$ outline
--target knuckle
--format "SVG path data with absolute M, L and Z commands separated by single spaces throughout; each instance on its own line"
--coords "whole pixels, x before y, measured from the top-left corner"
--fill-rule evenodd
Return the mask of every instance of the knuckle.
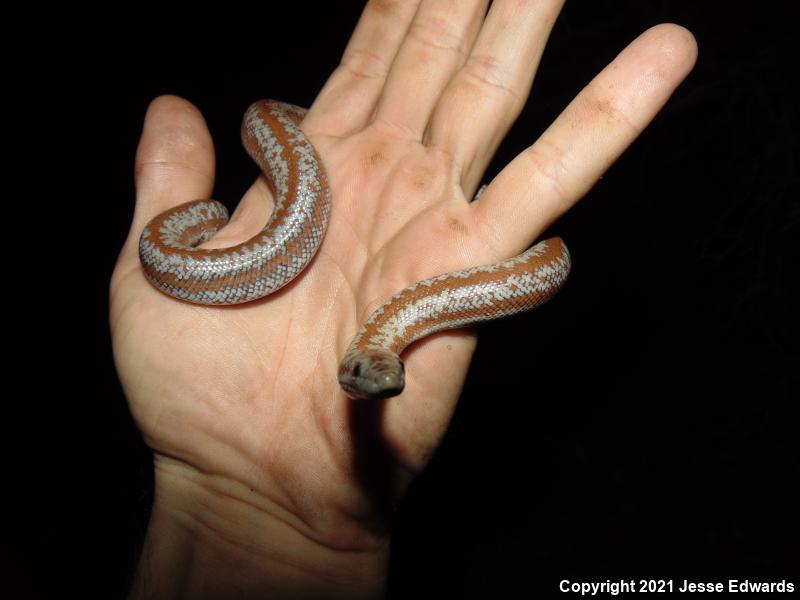
M 485 55 L 471 55 L 462 68 L 462 75 L 470 81 L 477 82 L 480 86 L 510 97 L 516 100 L 520 95 L 518 91 L 510 82 L 511 77 L 507 71 L 496 57 Z
M 354 49 L 346 53 L 343 57 L 340 66 L 352 75 L 364 79 L 377 79 L 384 78 L 387 74 L 389 70 L 389 65 L 376 53 L 367 49 Z
M 531 168 L 536 185 L 544 184 L 548 192 L 559 205 L 566 206 L 569 201 L 569 195 L 563 182 L 567 180 L 569 173 L 563 159 L 563 152 L 559 147 L 542 138 L 535 144 L 524 151 L 523 155 Z
M 467 51 L 465 38 L 453 29 L 452 20 L 445 16 L 429 15 L 415 21 L 409 30 L 408 37 L 426 48 L 436 51 L 443 51 L 454 52 L 460 55 L 465 55 Z

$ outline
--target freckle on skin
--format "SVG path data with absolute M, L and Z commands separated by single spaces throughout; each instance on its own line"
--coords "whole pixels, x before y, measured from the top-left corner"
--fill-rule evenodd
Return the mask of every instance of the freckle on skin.
M 589 97 L 585 103 L 585 110 L 581 111 L 573 123 L 571 123 L 573 129 L 579 126 L 583 126 L 587 123 L 593 123 L 603 115 L 611 125 L 615 123 L 619 120 L 618 110 L 615 107 L 614 103 L 606 96 L 599 97 Z
M 424 189 L 426 188 L 428 183 L 427 180 L 422 177 L 417 177 L 413 179 L 412 183 L 416 188 L 420 189 Z
M 609 115 L 613 115 L 613 111 L 611 103 L 608 99 L 602 98 L 604 99 L 597 100 L 594 104 L 594 109 L 601 113 Z
M 385 163 L 387 160 L 384 154 L 380 151 L 376 151 L 370 154 L 369 154 L 366 160 L 367 165 L 374 167 Z
M 438 186 L 440 174 L 438 169 L 432 168 L 425 165 L 415 165 L 409 172 L 410 182 L 412 186 L 421 191 L 428 190 L 432 190 L 437 186 Z
M 395 12 L 398 6 L 402 6 L 403 3 L 396 0 L 376 0 L 369 4 L 376 12 L 391 15 Z
M 466 233 L 466 226 L 458 219 L 453 217 L 448 220 L 448 224 L 451 229 L 458 232 L 462 233 Z

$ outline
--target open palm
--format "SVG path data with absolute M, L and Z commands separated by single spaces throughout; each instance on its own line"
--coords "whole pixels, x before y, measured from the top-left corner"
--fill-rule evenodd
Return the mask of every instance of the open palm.
M 292 549 L 314 547 L 328 560 L 311 572 L 344 571 L 356 555 L 368 587 L 381 586 L 388 535 L 387 510 L 434 451 L 452 415 L 476 340 L 469 332 L 432 335 L 405 354 L 408 386 L 400 397 L 368 404 L 348 400 L 337 385 L 337 364 L 360 323 L 391 294 L 421 278 L 506 258 L 521 252 L 556 218 L 577 201 L 652 118 L 693 64 L 696 49 L 690 34 L 678 26 L 659 25 L 638 38 L 590 83 L 543 135 L 500 173 L 479 201 L 469 203 L 494 152 L 525 103 L 543 47 L 562 2 L 494 2 L 487 16 L 485 1 L 369 3 L 341 62 L 311 107 L 302 127 L 321 154 L 330 179 L 333 203 L 329 229 L 314 261 L 293 283 L 261 301 L 230 307 L 195 306 L 169 298 L 148 285 L 140 268 L 136 248 L 143 225 L 158 212 L 187 200 L 210 197 L 214 175 L 213 146 L 201 114 L 186 101 L 173 97 L 158 98 L 149 109 L 137 157 L 137 205 L 130 236 L 121 253 L 111 286 L 111 320 L 117 365 L 135 420 L 155 453 L 157 495 L 148 543 L 158 549 L 157 523 L 181 522 L 177 529 L 214 540 L 250 572 L 278 544 L 287 564 L 299 560 Z M 263 177 L 245 195 L 229 224 L 206 247 L 222 247 L 243 241 L 262 229 L 272 204 Z

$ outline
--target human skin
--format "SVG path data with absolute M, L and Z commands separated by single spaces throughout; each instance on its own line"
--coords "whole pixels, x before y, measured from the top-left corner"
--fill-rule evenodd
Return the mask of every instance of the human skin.
M 369 1 L 339 65 L 316 98 L 302 126 L 318 150 L 330 176 L 333 205 L 328 231 L 314 261 L 292 284 L 263 300 L 231 307 L 195 306 L 166 297 L 148 284 L 138 263 L 137 242 L 145 223 L 157 213 L 187 200 L 211 196 L 215 168 L 212 141 L 201 114 L 187 101 L 170 95 L 155 99 L 148 110 L 135 164 L 136 206 L 131 229 L 111 280 L 111 323 L 115 361 L 134 418 L 154 456 L 156 499 L 131 597 L 181 598 L 252 597 L 379 597 L 384 593 L 392 512 L 412 478 L 423 469 L 439 443 L 453 413 L 476 342 L 473 332 L 460 331 L 434 335 L 405 352 L 408 380 L 403 395 L 373 404 L 349 400 L 338 387 L 337 364 L 358 326 L 385 299 L 412 282 L 445 272 L 493 262 L 521 253 L 561 214 L 573 206 L 647 125 L 694 65 L 697 49 L 692 34 L 677 25 L 658 25 L 639 36 L 578 94 L 551 126 L 497 175 L 479 201 L 469 203 L 493 154 L 526 102 L 539 59 L 562 1 L 496 0 L 486 15 L 487 0 L 412 0 L 393 2 Z M 244 241 L 262 228 L 273 202 L 262 177 L 245 194 L 228 225 L 205 247 L 223 247 Z

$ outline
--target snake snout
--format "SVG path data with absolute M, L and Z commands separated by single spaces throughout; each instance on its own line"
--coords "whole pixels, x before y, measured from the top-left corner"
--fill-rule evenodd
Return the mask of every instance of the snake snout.
M 338 379 L 341 386 L 351 398 L 375 400 L 396 396 L 402 392 L 405 384 L 404 365 L 397 354 L 381 349 L 371 349 L 363 351 L 357 351 L 347 354 L 340 365 Z

